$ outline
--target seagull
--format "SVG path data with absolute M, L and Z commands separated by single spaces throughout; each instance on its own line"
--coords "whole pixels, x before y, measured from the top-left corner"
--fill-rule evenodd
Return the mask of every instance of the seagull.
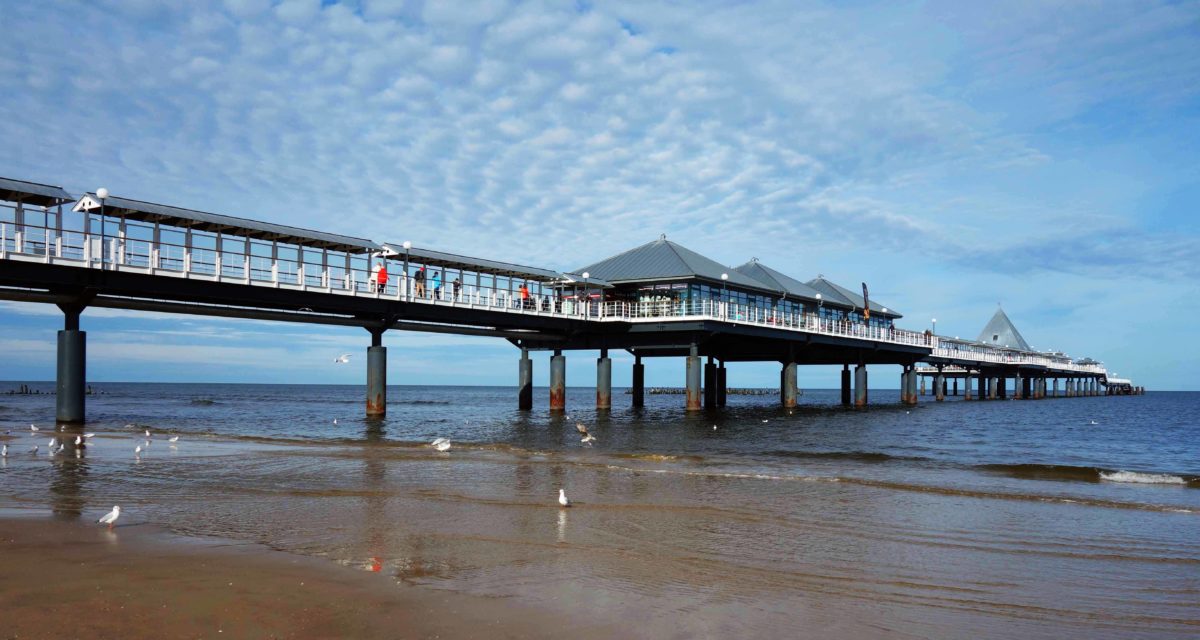
M 718 429 L 717 425 L 713 425 L 713 430 L 717 430 Z
M 584 424 L 580 422 L 576 422 L 575 426 L 577 430 L 583 437 L 581 440 L 582 443 L 590 443 L 596 440 L 595 436 L 589 433 L 587 428 Z
M 0 449 L 0 457 L 7 457 L 8 453 L 8 446 L 9 445 L 5 444 Z
M 97 520 L 97 524 L 108 524 L 110 530 L 112 529 L 115 522 L 120 517 L 120 507 L 115 505 L 111 511 Z
M 560 488 L 558 500 L 559 504 L 563 507 L 571 507 L 571 502 L 566 496 L 564 490 Z
M 135 456 L 141 457 L 140 456 L 140 454 L 143 450 L 143 446 L 139 445 L 135 447 Z
M 38 432 L 39 430 L 39 428 L 35 425 L 31 424 L 30 427 L 31 432 Z
M 769 421 L 769 419 L 764 419 L 763 418 L 762 423 L 768 423 Z
M 168 441 L 170 443 L 174 443 L 178 442 L 179 438 L 178 434 L 169 438 Z
M 29 452 L 34 455 L 36 455 L 39 449 L 39 445 L 35 445 L 31 448 Z
M 60 443 L 57 448 L 54 452 L 56 454 L 61 453 L 63 452 L 65 448 L 65 444 Z
M 340 364 L 349 363 L 351 354 L 347 353 L 341 355 L 334 360 L 334 364 Z
M 150 438 L 151 436 L 150 430 L 145 428 L 144 435 L 146 438 Z
M 58 445 L 58 441 L 56 437 L 52 437 L 48 443 L 48 448 L 52 450 Z
M 443 438 L 438 438 L 431 442 L 431 446 L 432 446 L 437 450 L 441 452 L 448 451 L 451 447 L 451 442 L 449 439 L 442 437 Z
M 77 436 L 74 442 L 75 447 L 80 447 L 84 446 L 83 438 L 81 436 Z
M 1098 425 L 1098 424 L 1095 420 L 1091 420 L 1089 424 L 1092 425 Z
M 333 424 L 336 425 L 338 424 L 338 419 L 334 418 L 333 420 Z

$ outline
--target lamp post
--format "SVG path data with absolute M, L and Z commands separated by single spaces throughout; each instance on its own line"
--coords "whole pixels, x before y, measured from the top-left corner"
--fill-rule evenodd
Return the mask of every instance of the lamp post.
M 411 241 L 405 240 L 402 244 L 405 253 L 403 271 L 404 275 L 405 299 L 410 301 L 411 297 L 411 277 L 409 273 L 409 255 L 412 245 Z
M 106 243 L 105 220 L 104 208 L 106 199 L 109 195 L 108 188 L 101 187 L 96 190 L 96 195 L 100 202 L 100 222 L 101 232 L 100 259 L 101 269 L 106 269 L 106 254 L 107 250 Z
M 932 324 L 932 333 L 936 335 L 936 324 L 937 320 L 936 318 L 932 318 L 931 320 Z
M 588 293 L 588 279 L 590 276 L 590 272 L 584 272 L 581 274 L 584 281 L 584 298 L 583 307 L 584 315 L 588 316 L 588 307 L 590 304 L 590 296 Z
M 723 317 L 727 317 L 728 302 L 727 297 L 727 287 L 728 273 L 722 273 L 720 277 L 722 281 L 722 304 L 725 305 L 723 309 L 724 309 Z

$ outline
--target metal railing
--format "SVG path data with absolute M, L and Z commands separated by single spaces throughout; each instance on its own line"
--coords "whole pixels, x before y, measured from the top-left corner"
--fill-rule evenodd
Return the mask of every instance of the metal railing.
M 971 351 L 941 347 L 937 335 L 827 318 L 808 312 L 788 312 L 712 299 L 629 302 L 523 295 L 517 290 L 485 287 L 467 283 L 420 281 L 402 270 L 381 286 L 376 281 L 368 258 L 324 251 L 321 264 L 303 261 L 304 249 L 288 247 L 292 259 L 158 241 L 0 222 L 0 258 L 223 282 L 427 304 L 442 304 L 468 308 L 604 322 L 650 322 L 711 320 L 733 324 L 929 348 L 933 356 L 1000 364 L 1042 364 L 1065 370 L 1102 374 L 1103 367 L 1083 365 L 973 346 Z M 460 277 L 472 273 L 458 269 Z

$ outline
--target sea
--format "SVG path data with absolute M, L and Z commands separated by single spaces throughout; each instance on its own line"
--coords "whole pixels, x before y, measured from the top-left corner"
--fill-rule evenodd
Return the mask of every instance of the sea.
M 178 534 L 261 545 L 391 577 L 397 588 L 437 589 L 510 599 L 621 628 L 629 637 L 1200 638 L 1200 392 L 1149 392 L 1142 396 L 980 401 L 922 396 L 917 406 L 901 406 L 897 390 L 873 390 L 868 409 L 842 408 L 837 390 L 805 390 L 796 409 L 783 409 L 775 395 L 730 395 L 725 409 L 686 412 L 680 395 L 647 395 L 645 408 L 631 408 L 630 396 L 615 388 L 612 411 L 596 412 L 592 388 L 568 388 L 566 413 L 550 413 L 547 389 L 535 389 L 535 410 L 519 412 L 513 387 L 389 386 L 387 417 L 368 420 L 362 386 L 93 383 L 86 426 L 56 431 L 52 382 L 0 382 L 0 438 L 9 448 L 0 462 L 0 511 L 92 521 L 119 503 L 124 527 L 152 525 Z M 48 455 L 49 438 L 72 441 L 87 432 L 86 446 Z M 26 383 L 40 395 L 3 394 Z M 429 446 L 437 437 L 450 439 L 447 452 Z M 596 438 L 582 443 L 577 422 Z M 560 488 L 573 506 L 559 507 Z

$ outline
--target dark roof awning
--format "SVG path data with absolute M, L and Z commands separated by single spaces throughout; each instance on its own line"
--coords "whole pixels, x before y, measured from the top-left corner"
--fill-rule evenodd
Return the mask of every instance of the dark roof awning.
M 334 250 L 355 253 L 378 251 L 381 247 L 372 240 L 305 229 L 177 207 L 111 196 L 103 202 L 105 215 L 122 216 L 128 219 L 162 223 L 172 226 L 211 232 L 218 232 L 257 239 L 282 242 L 308 247 Z M 99 200 L 94 193 L 87 193 L 76 205 L 75 210 L 96 210 L 99 206 Z
M 400 259 L 407 255 L 413 261 L 421 264 L 435 267 L 456 269 L 471 272 L 543 282 L 558 282 L 572 279 L 557 271 L 461 255 L 429 249 L 414 247 L 405 249 L 399 244 L 384 243 L 381 247 L 392 259 Z M 589 277 L 588 284 L 596 286 L 603 286 L 603 281 Z M 583 281 L 577 275 L 576 280 Z
M 702 280 L 719 286 L 723 284 L 731 288 L 771 294 L 779 294 L 775 289 L 718 262 L 666 239 L 665 234 L 658 239 L 574 271 L 578 273 L 588 272 L 608 282 L 620 284 L 662 283 L 692 280 Z
M 862 309 L 864 304 L 864 298 L 859 294 L 835 283 L 819 275 L 805 284 L 824 294 L 827 303 L 832 298 L 844 304 L 848 304 L 854 309 Z M 871 299 L 870 304 L 870 311 L 893 319 L 897 319 L 903 317 L 900 313 Z
M 0 177 L 0 200 L 30 204 L 38 206 L 55 206 L 76 200 L 76 199 L 60 187 Z
M 734 269 L 740 273 L 761 282 L 765 285 L 772 287 L 785 296 L 810 302 L 816 302 L 821 301 L 834 307 L 840 306 L 853 309 L 853 305 L 844 303 L 835 298 L 825 296 L 815 289 L 804 283 L 760 263 L 756 257 L 750 261 Z

